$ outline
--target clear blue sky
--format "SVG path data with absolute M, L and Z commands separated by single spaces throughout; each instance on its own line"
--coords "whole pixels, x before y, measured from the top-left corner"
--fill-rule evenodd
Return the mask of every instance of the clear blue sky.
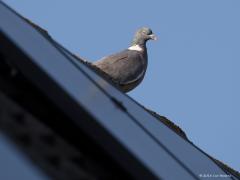
M 59 42 L 73 52 L 86 59 L 95 60 L 128 47 L 133 35 L 137 28 L 149 25 L 159 38 L 158 42 L 148 42 L 149 64 L 146 76 L 142 84 L 130 93 L 129 95 L 145 106 L 169 118 L 183 129 L 194 143 L 206 152 L 240 171 L 240 115 L 239 111 L 240 103 L 240 87 L 239 83 L 240 71 L 240 0 L 207 0 L 195 1 L 191 0 L 145 1 L 134 0 L 130 1 L 126 0 L 117 1 L 107 0 L 95 1 L 91 0 L 85 1 L 44 0 L 40 1 L 24 0 L 20 1 L 14 0 L 5 0 L 6 3 L 23 15 L 44 28 Z

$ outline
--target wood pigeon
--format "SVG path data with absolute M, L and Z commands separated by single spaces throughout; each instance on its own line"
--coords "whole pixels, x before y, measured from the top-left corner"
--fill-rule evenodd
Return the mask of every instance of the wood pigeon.
M 93 63 L 93 65 L 103 71 L 110 76 L 113 80 L 119 84 L 119 86 L 123 92 L 128 92 L 133 89 L 140 84 L 144 77 L 147 68 L 148 60 L 146 44 L 147 40 L 157 40 L 156 36 L 153 34 L 151 28 L 143 27 L 138 30 L 135 34 L 134 38 L 130 47 L 129 48 L 115 54 L 107 56 Z

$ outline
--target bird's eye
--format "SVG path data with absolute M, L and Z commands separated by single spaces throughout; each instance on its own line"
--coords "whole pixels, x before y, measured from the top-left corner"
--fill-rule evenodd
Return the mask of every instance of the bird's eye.
M 148 31 L 147 34 L 147 35 L 151 35 L 152 33 L 152 31 Z
M 151 35 L 153 33 L 150 31 L 144 31 L 143 33 L 147 35 Z

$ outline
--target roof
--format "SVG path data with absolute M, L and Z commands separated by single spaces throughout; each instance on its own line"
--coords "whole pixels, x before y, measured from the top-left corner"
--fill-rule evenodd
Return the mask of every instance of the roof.
M 6 61 L 4 67 L 6 73 L 2 81 L 1 92 L 3 90 L 2 103 L 11 104 L 18 103 L 15 105 L 9 105 L 9 108 L 14 107 L 26 111 L 27 116 L 41 120 L 45 126 L 49 127 L 61 135 L 61 137 L 67 141 L 69 146 L 77 147 L 77 152 L 80 149 L 91 149 L 85 144 L 80 148 L 75 139 L 70 136 L 74 133 L 80 138 L 82 134 L 88 134 L 82 136 L 89 136 L 94 147 L 98 147 L 108 160 L 108 164 L 114 164 L 117 170 L 113 172 L 123 172 L 134 177 L 148 177 L 152 179 L 157 179 L 172 176 L 198 179 L 198 172 L 202 169 L 210 169 L 223 174 L 230 174 L 239 178 L 239 173 L 229 168 L 205 153 L 190 142 L 183 130 L 167 119 L 150 110 L 148 110 L 141 105 L 118 90 L 118 82 L 114 82 L 106 74 L 89 63 L 74 55 L 52 39 L 47 32 L 38 26 L 25 19 L 26 23 L 22 22 L 21 18 L 6 7 L 0 4 L 1 11 L 2 15 L 0 17 L 7 19 L 8 23 L 0 22 L 0 39 L 3 41 L 0 53 Z M 175 169 L 175 174 L 165 171 L 160 167 L 164 165 Z M 10 26 L 18 26 L 18 31 L 22 34 L 25 39 L 21 39 Z M 52 117 L 56 116 L 60 119 L 57 122 L 49 121 L 49 113 Z M 83 85 L 80 90 L 73 88 L 75 84 Z M 30 24 L 42 34 L 34 32 L 28 24 Z M 141 144 L 136 144 L 136 137 L 141 138 Z M 91 170 L 90 176 L 93 175 L 99 176 L 99 171 L 95 173 Z M 50 158 L 50 162 L 56 163 L 56 158 Z M 109 122 L 113 117 L 120 121 Z M 193 158 L 196 158 L 200 164 L 194 163 Z M 110 165 L 103 166 L 105 170 L 111 167 Z M 39 45 L 43 50 L 35 51 Z M 68 74 L 64 75 L 62 72 L 68 69 Z M 184 155 L 179 151 L 187 152 L 190 154 Z M 48 136 L 44 141 L 50 142 Z M 6 100 L 10 97 L 14 102 Z M 49 109 L 42 110 L 46 105 Z M 54 59 L 54 65 L 49 59 Z M 100 163 L 101 160 L 96 162 L 97 156 L 94 163 Z M 176 151 L 176 144 L 179 144 L 178 148 Z M 27 40 L 31 39 L 31 45 Z M 23 138 L 23 142 L 29 141 L 27 140 Z M 109 113 L 103 114 L 104 110 Z M 105 107 L 100 107 L 103 103 Z M 83 120 L 78 119 L 83 116 Z M 156 121 L 156 118 L 162 122 Z M 54 171 L 49 173 L 53 175 Z M 44 35 L 45 39 L 40 36 Z M 131 132 L 126 131 L 127 128 Z M 144 145 L 144 149 L 140 148 Z

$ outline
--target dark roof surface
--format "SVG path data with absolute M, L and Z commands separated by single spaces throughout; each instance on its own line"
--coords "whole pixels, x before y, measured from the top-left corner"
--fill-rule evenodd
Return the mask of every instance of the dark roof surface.
M 44 36 L 50 41 L 58 48 L 65 52 L 66 52 L 65 56 L 72 56 L 76 59 L 77 59 L 79 63 L 82 63 L 86 65 L 91 69 L 93 70 L 102 77 L 106 80 L 113 85 L 118 88 L 119 85 L 118 82 L 115 82 L 103 72 L 99 69 L 94 66 L 93 67 L 91 63 L 85 61 L 69 52 L 55 41 L 54 41 L 48 33 L 43 29 L 26 19 L 25 20 L 35 28 Z M 165 117 L 161 116 L 154 112 L 145 108 L 150 114 L 159 120 L 170 128 L 176 133 L 194 146 L 195 145 L 191 142 L 189 140 L 183 130 L 176 125 Z M 206 155 L 216 163 L 226 172 L 228 172 L 240 178 L 239 173 L 228 167 L 219 161 L 216 160 L 211 157 L 205 153 L 203 152 Z M 121 102 L 115 100 L 116 105 L 124 110 L 126 110 L 124 106 L 121 103 Z M 23 97 L 22 97 L 23 99 L 25 98 Z M 38 113 L 41 114 L 41 112 Z M 68 135 L 66 134 L 65 134 L 66 136 Z M 136 103 L 139 105 L 137 102 Z

